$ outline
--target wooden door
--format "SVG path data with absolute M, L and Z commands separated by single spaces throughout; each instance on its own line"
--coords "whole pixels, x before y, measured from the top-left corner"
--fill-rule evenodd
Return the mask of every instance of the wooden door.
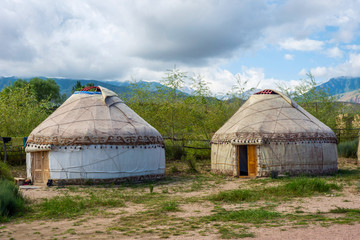
M 32 162 L 32 180 L 35 185 L 42 185 L 46 184 L 49 178 L 49 165 L 48 152 L 33 152 L 32 154 L 31 152 Z
M 248 164 L 248 176 L 256 176 L 257 174 L 257 161 L 256 146 L 254 145 L 249 145 L 247 146 Z

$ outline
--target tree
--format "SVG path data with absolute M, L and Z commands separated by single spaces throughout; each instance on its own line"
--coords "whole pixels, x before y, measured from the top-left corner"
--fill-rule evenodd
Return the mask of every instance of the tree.
M 46 79 L 46 80 L 39 78 L 33 78 L 28 81 L 21 79 L 16 80 L 13 84 L 3 89 L 4 92 L 9 92 L 7 91 L 13 90 L 17 88 L 24 88 L 29 87 L 29 89 L 35 97 L 38 102 L 45 101 L 43 100 L 48 101 L 56 105 L 57 105 L 61 104 L 64 100 L 65 96 L 60 95 L 60 88 L 58 84 L 52 79 Z
M 76 83 L 72 88 L 72 93 L 76 92 L 74 91 L 79 91 L 86 87 L 93 86 L 94 86 L 94 83 L 91 82 L 86 84 L 87 85 L 82 85 L 81 81 L 77 80 L 79 81 L 76 81 Z
M 31 91 L 33 92 L 38 102 L 40 102 L 44 100 L 46 101 L 50 101 L 56 104 L 60 104 L 62 99 L 60 93 L 60 88 L 58 84 L 52 79 L 48 79 L 44 80 L 39 78 L 31 78 L 29 82 Z
M 49 109 L 49 102 L 45 100 L 39 102 L 31 89 L 29 84 L 27 84 L 22 87 L 14 87 L 5 89 L 0 92 L 0 136 L 11 136 L 15 137 L 22 136 L 26 136 L 51 113 L 51 109 Z

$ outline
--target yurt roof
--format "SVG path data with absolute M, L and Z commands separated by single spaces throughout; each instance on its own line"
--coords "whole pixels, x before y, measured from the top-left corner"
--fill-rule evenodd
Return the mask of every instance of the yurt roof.
M 259 92 L 251 96 L 239 109 L 213 136 L 212 141 L 214 143 L 224 142 L 260 144 L 266 140 L 283 141 L 310 140 L 326 140 L 336 142 L 336 136 L 332 130 L 293 101 L 288 97 L 277 91 L 267 89 Z
M 83 91 L 77 91 L 71 96 L 55 111 L 37 127 L 32 131 L 28 138 L 27 143 L 40 144 L 67 145 L 82 145 L 99 144 L 122 145 L 163 144 L 163 140 L 159 132 L 149 124 L 131 109 L 113 92 L 105 88 L 99 86 L 97 92 Z

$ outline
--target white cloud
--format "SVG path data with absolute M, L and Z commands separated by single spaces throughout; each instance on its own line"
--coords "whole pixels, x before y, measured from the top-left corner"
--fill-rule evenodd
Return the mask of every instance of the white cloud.
M 360 45 L 346 45 L 345 48 L 349 50 L 358 51 L 360 51 Z
M 290 54 L 285 54 L 284 57 L 284 59 L 289 60 L 293 60 L 294 58 L 294 56 Z
M 334 47 L 326 50 L 328 56 L 334 58 L 342 58 L 343 56 L 343 51 L 341 51 L 338 47 Z
M 114 0 L 98 1 L 94 0 L 74 1 L 70 0 L 58 1 L 44 1 L 30 0 L 26 1 L 4 1 L 0 10 L 0 71 L 1 75 L 62 77 L 128 81 L 132 77 L 145 80 L 160 80 L 165 70 L 171 68 L 175 64 L 181 69 L 206 75 L 213 81 L 213 91 L 227 91 L 232 83 L 232 73 L 219 67 L 221 63 L 234 60 L 243 49 L 255 52 L 260 48 L 272 44 L 288 50 L 315 51 L 324 49 L 324 41 L 314 40 L 309 36 L 324 30 L 326 26 L 333 26 L 340 30 L 334 33 L 334 44 L 338 41 L 349 41 L 357 35 L 356 27 L 360 24 L 359 1 L 347 1 L 347 5 L 340 0 L 329 1 L 321 0 L 317 1 L 309 0 L 298 1 L 292 0 L 282 2 L 257 0 L 231 1 L 204 0 L 194 1 L 175 0 L 171 1 L 163 0 L 154 1 L 148 0 L 137 1 L 125 0 L 120 1 Z M 265 78 L 264 70 L 249 67 L 241 69 L 240 74 L 252 81 L 258 79 L 271 83 L 279 80 Z M 339 56 L 341 50 L 332 49 L 329 53 L 333 56 Z M 348 47 L 355 51 L 359 50 L 359 46 L 349 43 Z M 284 59 L 291 60 L 294 55 L 286 54 Z M 347 62 L 340 68 L 345 69 L 351 63 Z
M 312 68 L 310 71 L 315 77 L 328 79 L 332 77 L 345 76 L 356 77 L 360 75 L 360 54 L 352 53 L 350 53 L 348 59 L 343 63 L 333 67 L 334 66 L 328 67 L 324 67 L 324 66 Z
M 309 39 L 297 40 L 293 38 L 289 38 L 279 43 L 280 47 L 287 50 L 309 51 L 321 50 L 323 47 L 324 43 L 321 41 Z
M 297 80 L 286 81 L 272 78 L 266 78 L 263 68 L 250 68 L 242 65 L 240 73 L 233 74 L 226 70 L 221 69 L 217 69 L 214 71 L 211 69 L 207 69 L 205 76 L 208 81 L 212 83 L 211 88 L 212 92 L 217 94 L 222 93 L 222 94 L 230 92 L 232 88 L 236 83 L 235 75 L 238 75 L 243 83 L 248 82 L 244 87 L 247 89 L 255 88 L 264 89 L 278 89 L 278 86 L 286 86 L 292 88 L 297 85 L 301 82 Z M 205 73 L 204 69 L 201 70 Z

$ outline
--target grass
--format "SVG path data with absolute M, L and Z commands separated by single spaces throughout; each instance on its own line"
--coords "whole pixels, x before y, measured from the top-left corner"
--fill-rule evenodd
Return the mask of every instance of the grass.
M 213 201 L 232 202 L 232 203 L 245 202 L 255 202 L 259 200 L 282 200 L 291 199 L 295 197 L 308 197 L 316 194 L 323 193 L 328 193 L 332 190 L 340 190 L 342 186 L 332 183 L 328 183 L 324 180 L 319 178 L 314 178 L 301 177 L 297 178 L 292 178 L 286 183 L 278 186 L 272 187 L 267 187 L 251 189 L 242 189 L 223 191 L 209 196 L 209 199 Z
M 63 196 L 57 196 L 53 198 L 45 200 L 39 204 L 34 206 L 35 214 L 32 215 L 31 218 L 40 219 L 45 219 L 49 218 L 53 219 L 66 218 L 71 218 L 78 217 L 86 213 L 95 212 L 101 207 L 124 207 L 125 205 L 124 200 L 120 199 L 112 198 L 105 198 L 102 196 L 98 196 L 94 194 L 89 194 L 91 195 L 87 197 L 79 196 L 80 195 L 72 196 L 67 195 Z
M 65 194 L 38 202 L 29 203 L 32 211 L 25 215 L 23 219 L 33 220 L 46 219 L 74 219 L 73 229 L 65 234 L 80 234 L 79 229 L 92 225 L 92 216 L 114 220 L 99 231 L 108 234 L 109 238 L 121 235 L 131 238 L 166 238 L 184 235 L 196 238 L 215 235 L 224 239 L 235 238 L 254 237 L 254 234 L 247 230 L 251 227 L 299 227 L 311 224 L 331 225 L 335 223 L 342 224 L 348 224 L 360 222 L 359 209 L 344 209 L 338 208 L 326 213 L 309 214 L 300 207 L 301 198 L 341 191 L 342 187 L 349 187 L 343 182 L 349 182 L 356 186 L 360 178 L 360 168 L 349 170 L 340 170 L 338 174 L 328 177 L 281 177 L 277 179 L 264 178 L 252 180 L 235 180 L 230 186 L 237 184 L 244 189 L 221 191 L 223 185 L 228 177 L 211 174 L 198 166 L 199 174 L 190 173 L 186 162 L 182 163 L 176 162 L 176 166 L 181 173 L 170 174 L 163 180 L 138 183 L 123 183 L 119 185 L 84 186 L 71 186 L 58 190 L 54 188 L 49 190 Z M 295 198 L 300 201 L 290 213 L 276 212 L 276 206 Z M 202 206 L 190 213 L 188 208 L 192 204 Z M 136 212 L 130 211 L 125 207 L 136 205 Z M 210 214 L 207 209 L 214 209 Z M 113 211 L 107 209 L 120 208 Z M 169 164 L 168 169 L 173 167 Z
M 9 181 L 14 181 L 14 179 L 8 166 L 4 162 L 0 161 L 0 180 L 3 179 L 5 179 Z
M 242 238 L 251 237 L 255 237 L 255 234 L 253 233 L 248 233 L 244 231 L 246 230 L 237 231 L 232 227 L 230 227 L 222 226 L 218 228 L 218 232 L 220 233 L 222 239 L 227 239 Z
M 162 204 L 161 210 L 167 212 L 175 212 L 180 211 L 179 204 L 177 202 L 173 201 L 167 201 Z
M 352 158 L 356 158 L 357 156 L 357 152 L 358 144 L 359 140 L 357 138 L 356 140 L 344 142 L 339 143 L 337 147 L 338 149 L 338 155 L 341 157 Z
M 265 209 L 250 209 L 234 211 L 228 211 L 222 208 L 221 208 L 217 210 L 215 214 L 208 216 L 204 218 L 205 220 L 216 221 L 232 221 L 240 223 L 254 223 L 258 224 L 268 222 L 266 221 L 277 219 L 281 217 L 281 214 L 277 212 L 264 210 Z
M 14 183 L 7 180 L 0 180 L 0 222 L 4 222 L 9 220 L 9 218 L 18 215 L 20 215 L 25 212 L 25 203 L 24 199 L 19 191 L 18 187 L 14 185 Z
M 360 209 L 344 208 L 337 207 L 336 209 L 332 209 L 331 208 L 330 213 L 356 213 L 360 215 Z

